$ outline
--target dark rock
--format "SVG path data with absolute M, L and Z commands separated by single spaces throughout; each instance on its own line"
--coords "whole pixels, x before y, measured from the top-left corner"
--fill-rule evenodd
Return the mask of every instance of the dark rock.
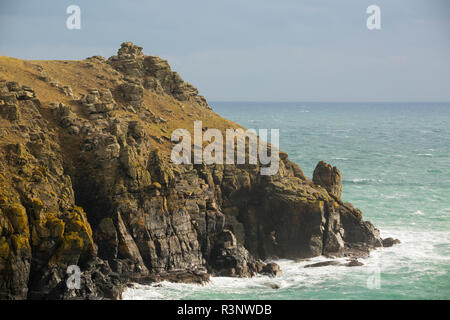
M 214 246 L 211 252 L 209 262 L 212 273 L 219 276 L 242 277 L 250 277 L 256 275 L 261 269 L 263 270 L 259 261 L 255 260 L 243 246 L 237 244 L 234 234 L 228 230 L 224 230 L 219 234 L 214 242 Z
M 103 218 L 100 222 L 97 228 L 95 236 L 96 243 L 98 244 L 98 255 L 101 259 L 112 260 L 117 258 L 118 248 L 118 238 L 115 225 L 111 218 Z
M 220 246 L 226 249 L 231 249 L 236 247 L 237 243 L 236 239 L 233 233 L 229 230 L 224 230 L 218 237 L 216 241 L 216 245 L 219 246 Z
M 382 240 L 382 243 L 383 247 L 390 247 L 396 244 L 399 244 L 400 242 L 400 240 L 389 237 L 390 238 L 386 238 Z
M 129 77 L 136 79 L 140 79 L 139 82 L 143 84 L 145 88 L 160 94 L 164 93 L 172 96 L 179 101 L 186 101 L 190 100 L 205 108 L 209 108 L 208 104 L 205 98 L 198 95 L 198 90 L 193 86 L 182 79 L 179 74 L 171 70 L 170 66 L 167 61 L 159 57 L 151 56 L 145 56 L 142 52 L 142 47 L 137 46 L 130 42 L 124 42 L 118 51 L 118 55 L 108 59 L 108 63 L 118 71 Z M 125 99 L 135 105 L 140 106 L 138 98 L 142 87 L 120 87 Z
M 143 285 L 151 285 L 154 287 L 163 287 L 157 282 L 167 281 L 177 283 L 205 284 L 210 281 L 210 277 L 206 270 L 198 271 L 200 270 L 195 270 L 191 271 L 187 270 L 175 270 L 173 271 L 161 272 L 154 274 L 150 274 L 145 276 L 135 277 L 133 276 L 129 278 L 129 280 Z
M 317 165 L 314 171 L 313 176 L 313 182 L 317 185 L 324 187 L 330 194 L 340 199 L 342 192 L 342 176 L 340 172 L 336 167 L 332 167 L 331 165 L 324 162 L 325 161 L 320 161 Z
M 119 89 L 121 93 L 123 99 L 130 104 L 130 105 L 138 110 L 139 110 L 140 106 L 141 108 L 144 89 L 139 83 L 135 83 L 131 81 L 124 83 L 120 85 Z
M 347 263 L 344 265 L 350 267 L 359 266 L 363 266 L 364 264 L 356 259 L 353 259 L 351 260 Z
M 21 117 L 21 112 L 20 114 L 19 108 L 17 104 L 6 104 L 4 105 L 0 105 L 0 116 L 5 119 L 11 121 L 19 121 Z
M 317 263 L 305 265 L 304 268 L 318 267 L 331 266 L 338 266 L 342 265 L 339 261 L 331 260 L 329 261 L 319 262 Z
M 279 265 L 273 262 L 266 264 L 263 268 L 261 272 L 263 274 L 275 277 L 280 275 L 282 274 L 282 270 L 280 269 Z

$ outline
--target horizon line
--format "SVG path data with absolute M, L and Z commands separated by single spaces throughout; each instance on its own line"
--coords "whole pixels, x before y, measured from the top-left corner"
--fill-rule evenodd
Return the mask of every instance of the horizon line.
M 424 103 L 435 103 L 450 104 L 450 101 L 386 101 L 362 101 L 364 100 L 358 101 L 322 101 L 316 100 L 318 101 L 296 100 L 209 100 L 210 103 L 378 103 L 382 104 L 387 103 L 413 103 L 417 104 Z

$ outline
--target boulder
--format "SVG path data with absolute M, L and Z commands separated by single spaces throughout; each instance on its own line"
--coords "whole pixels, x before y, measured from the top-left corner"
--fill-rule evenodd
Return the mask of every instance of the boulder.
M 123 99 L 128 102 L 134 107 L 140 108 L 139 107 L 141 106 L 143 95 L 143 88 L 141 85 L 131 82 L 125 82 L 127 83 L 124 83 L 120 86 L 120 90 L 122 94 Z
M 351 260 L 347 263 L 344 265 L 350 267 L 359 266 L 363 266 L 364 264 L 356 259 L 353 259 Z
M 278 276 L 282 274 L 282 272 L 279 265 L 273 262 L 270 262 L 263 267 L 261 273 L 267 275 L 274 277 Z
M 331 165 L 324 162 L 325 161 L 320 161 L 317 165 L 314 171 L 313 176 L 313 180 L 314 184 L 324 187 L 329 193 L 339 199 L 340 199 L 342 192 L 342 176 L 340 172 L 336 167 L 332 167 Z
M 390 247 L 396 244 L 399 244 L 400 242 L 400 240 L 392 238 L 393 237 L 388 237 L 390 238 L 386 238 L 382 240 L 382 246 L 385 247 Z

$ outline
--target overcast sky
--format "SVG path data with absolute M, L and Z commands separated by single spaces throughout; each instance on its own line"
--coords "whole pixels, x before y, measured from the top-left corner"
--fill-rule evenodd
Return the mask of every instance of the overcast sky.
M 0 0 L 0 55 L 29 59 L 80 59 L 94 55 L 110 56 L 115 54 L 122 41 L 131 41 L 143 47 L 146 54 L 164 57 L 182 77 L 193 84 L 211 101 L 450 101 L 450 1 L 428 0 L 339 0 L 199 0 L 117 1 L 60 0 L 48 1 Z M 81 30 L 67 30 L 66 25 L 66 9 L 71 3 L 81 7 Z M 381 9 L 381 30 L 368 30 L 366 26 L 366 7 L 376 3 Z

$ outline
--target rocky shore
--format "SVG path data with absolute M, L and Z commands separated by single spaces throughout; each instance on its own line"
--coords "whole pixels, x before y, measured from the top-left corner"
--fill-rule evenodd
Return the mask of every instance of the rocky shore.
M 290 161 L 286 153 L 281 152 L 278 174 L 271 176 L 259 175 L 260 165 L 174 165 L 170 160 L 170 134 L 175 128 L 191 127 L 194 120 L 202 120 L 206 125 L 223 130 L 240 126 L 218 116 L 194 86 L 184 81 L 162 58 L 144 55 L 140 47 L 126 41 L 116 55 L 107 59 L 97 56 L 81 61 L 26 61 L 0 56 L 0 299 L 120 299 L 123 289 L 132 282 L 147 284 L 164 280 L 197 283 L 207 282 L 210 276 L 249 277 L 259 274 L 279 275 L 281 271 L 276 264 L 262 261 L 279 258 L 302 259 L 321 255 L 350 258 L 349 265 L 358 265 L 357 259 L 368 255 L 372 248 L 397 244 L 396 238 L 381 239 L 378 231 L 369 221 L 364 221 L 360 210 L 341 200 L 342 176 L 338 169 L 320 161 L 309 180 L 298 165 Z M 76 264 L 82 271 L 80 289 L 67 289 L 67 268 Z

